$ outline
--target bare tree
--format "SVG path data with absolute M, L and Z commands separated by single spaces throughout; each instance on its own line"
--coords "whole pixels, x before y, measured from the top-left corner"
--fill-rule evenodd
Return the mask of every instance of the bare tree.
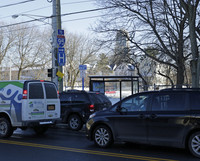
M 14 41 L 14 37 L 11 32 L 12 28 L 8 27 L 9 28 L 0 28 L 0 67 L 2 67 L 2 62 L 6 55 L 11 49 Z M 1 77 L 1 73 L 0 75 Z
M 79 65 L 84 64 L 93 64 L 95 61 L 95 54 L 97 53 L 98 49 L 94 46 L 93 41 L 86 36 L 75 34 L 66 33 L 66 37 L 67 37 L 65 44 L 66 60 L 66 65 L 64 68 L 64 70 L 67 75 L 67 85 L 73 88 L 75 84 L 75 83 L 80 76 L 79 75 Z
M 20 25 L 16 27 L 13 33 L 15 36 L 15 40 L 13 48 L 12 58 L 12 62 L 14 65 L 18 70 L 18 74 L 17 79 L 20 79 L 22 71 L 26 69 L 37 69 L 45 66 L 51 59 L 50 49 L 48 47 L 48 43 L 46 37 L 48 37 L 48 36 L 44 34 L 46 33 L 41 31 L 36 28 L 29 26 Z
M 199 31 L 199 29 L 197 30 L 196 26 L 197 26 L 196 20 L 197 16 L 197 9 L 199 5 L 200 0 L 180 0 L 181 4 L 183 7 L 185 11 L 185 13 L 188 19 L 189 27 L 190 42 L 191 46 L 192 59 L 190 63 L 192 76 L 192 87 L 199 87 L 199 83 L 200 67 L 200 60 L 198 48 L 197 39 L 198 38 L 196 32 L 196 31 Z
M 105 7 L 114 7 L 107 12 L 107 17 L 100 21 L 99 25 L 94 30 L 101 33 L 107 33 L 111 34 L 122 29 L 128 33 L 127 37 L 130 43 L 130 48 L 134 49 L 134 51 L 138 50 L 141 51 L 147 56 L 159 63 L 171 66 L 175 69 L 177 73 L 176 84 L 180 87 L 184 84 L 185 62 L 189 59 L 190 53 L 185 52 L 184 46 L 188 43 L 188 33 L 186 32 L 187 28 L 186 16 L 178 0 L 159 0 L 155 1 L 151 0 L 101 0 L 99 3 Z M 158 55 L 150 55 L 145 49 L 148 47 L 152 47 L 153 50 L 157 50 Z M 108 41 L 111 42 L 111 40 Z

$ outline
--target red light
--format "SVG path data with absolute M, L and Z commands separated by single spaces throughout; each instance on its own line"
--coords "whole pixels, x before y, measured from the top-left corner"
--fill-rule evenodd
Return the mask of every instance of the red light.
M 27 94 L 27 90 L 23 90 L 23 94 Z
M 27 92 L 28 94 L 27 90 L 23 90 L 23 97 L 21 98 L 26 99 L 27 99 Z
M 89 108 L 90 112 L 94 112 L 95 108 L 94 109 L 94 105 L 89 105 Z
M 40 80 L 40 82 L 44 82 L 44 80 Z

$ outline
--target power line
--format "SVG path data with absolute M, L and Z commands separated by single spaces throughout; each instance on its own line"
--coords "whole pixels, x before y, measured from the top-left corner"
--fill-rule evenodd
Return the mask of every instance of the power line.
M 25 0 L 27 1 L 23 1 L 19 2 L 6 5 L 0 6 L 0 8 L 8 7 L 21 4 L 34 1 L 36 0 Z
M 52 7 L 52 5 L 48 5 L 50 6 L 42 7 L 30 10 L 23 12 L 17 14 L 20 14 L 27 13 L 40 10 L 43 9 Z M 75 4 L 79 4 L 84 3 L 91 2 L 91 0 L 86 0 L 88 1 L 83 1 L 73 2 L 63 3 L 60 5 L 66 5 Z M 13 16 L 11 15 L 3 17 L 0 18 L 1 19 L 7 18 Z
M 108 15 L 106 14 L 102 15 L 94 16 L 85 17 L 74 19 L 73 19 L 62 21 L 62 23 L 70 22 L 82 20 L 94 18 L 106 16 Z M 41 25 L 35 25 L 28 27 L 26 27 L 26 29 L 31 28 L 39 27 L 49 25 L 47 24 L 43 24 Z M 16 29 L 8 31 L 3 32 L 5 31 L 1 32 L 3 33 L 8 33 L 14 31 L 24 30 L 24 28 L 19 28 L 21 29 Z
M 61 16 L 65 16 L 77 14 L 85 13 L 97 11 L 103 10 L 111 8 L 115 8 L 115 6 L 111 6 L 111 7 L 98 8 L 96 9 L 86 10 L 75 12 L 68 13 L 62 14 L 61 15 Z M 32 22 L 44 20 L 44 18 L 47 19 L 55 17 L 56 16 L 47 16 L 47 17 L 36 19 L 25 21 L 17 23 L 7 25 L 1 26 L 0 27 L 1 28 L 13 26 L 21 24 L 29 23 Z
M 91 2 L 91 0 L 86 0 L 88 1 L 82 1 L 72 2 L 62 3 L 61 5 L 76 4 L 83 3 Z

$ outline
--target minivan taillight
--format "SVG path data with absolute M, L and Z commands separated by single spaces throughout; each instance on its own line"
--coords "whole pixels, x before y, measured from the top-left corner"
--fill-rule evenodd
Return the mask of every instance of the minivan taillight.
M 27 90 L 23 90 L 23 99 L 27 99 Z
M 89 105 L 89 108 L 90 112 L 94 112 L 95 108 L 94 109 L 94 105 Z

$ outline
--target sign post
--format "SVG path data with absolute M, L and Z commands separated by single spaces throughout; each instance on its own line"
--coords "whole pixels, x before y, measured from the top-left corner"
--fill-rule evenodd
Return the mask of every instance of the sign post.
M 80 75 L 80 76 L 82 79 L 82 90 L 84 90 L 84 85 L 85 71 L 87 70 L 87 66 L 85 65 L 79 65 Z

